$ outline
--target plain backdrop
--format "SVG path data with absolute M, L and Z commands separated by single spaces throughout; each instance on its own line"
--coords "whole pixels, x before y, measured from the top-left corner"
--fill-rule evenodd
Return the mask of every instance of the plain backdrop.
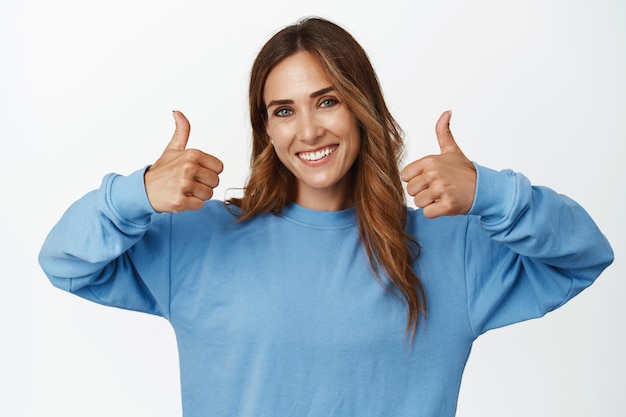
M 343 25 L 362 43 L 377 70 L 389 105 L 407 135 L 407 162 L 438 151 L 433 125 L 442 110 L 453 109 L 452 130 L 460 146 L 471 159 L 495 169 L 511 168 L 526 174 L 534 183 L 549 186 L 579 201 L 593 216 L 613 245 L 617 260 L 594 285 L 563 308 L 540 319 L 489 332 L 476 342 L 464 376 L 457 416 L 623 416 L 626 408 L 625 265 L 625 173 L 623 159 L 626 137 L 626 3 L 620 0 L 432 1 L 367 0 L 299 2 L 239 1 L 221 2 L 142 0 L 79 1 L 0 0 L 0 215 L 1 294 L 0 315 L 0 415 L 10 417 L 181 416 L 179 378 L 174 333 L 165 319 L 99 306 L 53 288 L 37 265 L 38 251 L 48 231 L 73 201 L 100 184 L 101 177 L 111 171 L 127 174 L 155 161 L 173 134 L 172 109 L 182 109 L 193 124 L 190 145 L 220 157 L 226 166 L 215 197 L 226 197 L 228 189 L 242 187 L 247 175 L 250 141 L 246 103 L 247 80 L 253 57 L 271 34 L 304 16 L 320 15 Z

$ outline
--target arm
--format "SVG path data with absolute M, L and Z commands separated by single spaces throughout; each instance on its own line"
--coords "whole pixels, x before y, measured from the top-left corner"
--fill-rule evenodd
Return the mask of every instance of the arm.
M 175 112 L 176 130 L 170 142 L 160 158 L 147 170 L 140 170 L 127 177 L 112 174 L 105 177 L 99 190 L 93 191 L 72 205 L 49 234 L 41 250 L 39 258 L 41 266 L 55 286 L 100 303 L 167 316 L 169 281 L 169 215 L 157 212 L 174 212 L 201 208 L 204 201 L 211 197 L 223 165 L 216 158 L 197 150 L 185 149 L 189 135 L 189 123 L 182 113 Z
M 126 177 L 110 174 L 104 178 L 100 189 L 90 192 L 71 206 L 49 233 L 39 254 L 39 263 L 54 286 L 99 303 L 166 316 L 166 311 L 158 305 L 157 296 L 150 291 L 145 280 L 139 275 L 136 263 L 141 261 L 131 258 L 129 251 L 153 226 L 153 211 L 143 188 L 143 169 Z M 156 280 L 169 279 L 165 268 Z M 168 252 L 154 257 L 164 263 Z M 168 230 L 162 230 L 162 235 L 167 234 Z M 163 229 L 167 223 L 158 227 Z
M 589 285 L 613 261 L 613 253 L 607 241 L 587 213 L 572 200 L 544 187 L 533 187 L 524 176 L 509 171 L 497 172 L 471 163 L 458 147 L 449 129 L 450 113 L 446 111 L 437 122 L 436 131 L 442 154 L 428 156 L 409 164 L 402 172 L 403 179 L 408 182 L 407 190 L 426 217 L 469 214 L 466 238 L 465 266 L 468 297 L 468 309 L 475 336 L 489 329 L 540 316 L 563 304 Z
M 477 192 L 473 205 L 469 212 L 470 216 L 466 239 L 466 273 L 468 308 L 475 336 L 488 330 L 523 320 L 539 317 L 559 307 L 590 285 L 613 260 L 613 252 L 608 242 L 586 211 L 574 201 L 545 187 L 532 186 L 523 175 L 509 171 L 498 172 L 476 165 L 478 176 Z

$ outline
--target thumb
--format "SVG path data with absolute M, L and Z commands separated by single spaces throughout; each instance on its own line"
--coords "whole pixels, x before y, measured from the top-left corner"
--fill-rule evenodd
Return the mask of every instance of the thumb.
M 190 124 L 188 120 L 181 111 L 173 111 L 173 116 L 175 120 L 175 125 L 176 125 L 174 133 L 166 149 L 183 150 L 186 148 L 188 140 L 190 133 Z
M 442 154 L 459 150 L 459 148 L 454 139 L 450 129 L 451 109 L 443 113 L 440 117 L 436 124 L 435 130 L 440 149 Z

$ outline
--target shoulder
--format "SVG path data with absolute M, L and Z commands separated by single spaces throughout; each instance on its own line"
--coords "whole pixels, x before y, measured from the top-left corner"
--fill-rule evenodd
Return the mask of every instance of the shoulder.
M 420 209 L 417 210 L 409 209 L 408 214 L 406 230 L 407 234 L 413 238 L 420 245 L 420 253 L 424 256 L 429 255 L 437 257 L 443 256 L 447 257 L 459 255 L 465 252 L 468 238 L 483 241 L 488 238 L 486 234 L 481 232 L 479 217 L 470 215 L 448 216 L 443 216 L 435 218 L 429 218 L 425 217 Z
M 422 210 L 408 207 L 407 210 L 407 224 L 406 228 L 408 233 L 413 236 L 418 236 L 430 233 L 440 233 L 447 230 L 454 231 L 460 231 L 465 232 L 469 224 L 474 220 L 476 216 L 467 215 L 451 216 L 443 216 L 435 218 L 429 218 L 425 217 Z
M 183 230 L 190 232 L 213 230 L 231 226 L 237 224 L 238 216 L 238 211 L 237 207 L 232 206 L 218 200 L 210 200 L 205 202 L 202 208 L 198 210 L 193 210 L 170 214 L 173 228 Z

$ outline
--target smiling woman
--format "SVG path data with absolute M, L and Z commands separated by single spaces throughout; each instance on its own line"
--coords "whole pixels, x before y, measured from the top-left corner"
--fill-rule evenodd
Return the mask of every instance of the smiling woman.
M 304 207 L 317 210 L 336 210 L 348 208 L 353 205 L 354 177 L 348 174 L 358 156 L 360 145 L 360 131 L 355 117 L 345 103 L 338 98 L 334 87 L 328 87 L 331 83 L 318 61 L 310 53 L 300 52 L 285 59 L 271 71 L 266 81 L 264 93 L 267 110 L 267 133 L 281 162 L 296 178 L 295 202 Z M 280 97 L 288 97 L 289 99 L 277 99 Z
M 153 165 L 127 176 L 108 174 L 100 187 L 73 204 L 49 235 L 40 253 L 41 265 L 54 285 L 98 303 L 163 316 L 173 325 L 178 343 L 184 416 L 206 416 L 455 416 L 461 379 L 473 342 L 487 330 L 538 317 L 561 306 L 589 285 L 613 260 L 612 248 L 585 210 L 572 200 L 545 187 L 533 186 L 524 176 L 511 170 L 495 171 L 471 162 L 459 148 L 449 128 L 451 112 L 444 112 L 434 127 L 441 153 L 411 162 L 400 172 L 399 159 L 404 145 L 401 132 L 386 106 L 378 81 L 364 50 L 344 29 L 324 19 L 305 19 L 280 31 L 262 47 L 253 65 L 250 82 L 250 114 L 253 133 L 251 172 L 242 199 L 210 201 L 224 164 L 214 156 L 186 146 L 191 125 L 182 113 L 174 112 L 176 130 L 164 152 Z M 421 210 L 406 208 L 402 179 Z
M 425 314 L 425 298 L 424 289 L 412 265 L 418 249 L 413 237 L 405 232 L 407 214 L 398 167 L 403 150 L 403 140 L 398 126 L 386 105 L 377 77 L 365 51 L 346 30 L 324 19 L 305 19 L 278 32 L 261 48 L 251 71 L 249 96 L 251 124 L 253 131 L 252 170 L 243 199 L 232 199 L 228 202 L 243 209 L 242 221 L 266 212 L 278 214 L 289 204 L 300 198 L 309 208 L 336 209 L 354 204 L 359 226 L 359 233 L 375 277 L 380 280 L 379 272 L 385 272 L 387 278 L 407 303 L 407 332 L 415 333 L 420 314 Z M 325 92 L 334 92 L 332 99 L 338 104 L 312 112 L 304 107 L 294 118 L 300 146 L 307 145 L 302 151 L 312 151 L 319 134 L 325 133 L 325 140 L 343 138 L 337 157 L 332 154 L 327 167 L 315 170 L 316 164 L 307 164 L 296 158 L 295 164 L 285 164 L 289 159 L 271 144 L 270 131 L 276 119 L 268 106 L 277 100 L 295 102 L 294 98 L 283 97 L 279 94 L 301 94 L 301 103 Z M 302 181 L 304 173 L 319 183 Z M 326 116 L 322 125 L 319 117 L 311 117 L 311 113 Z M 301 166 L 303 171 L 291 170 Z

